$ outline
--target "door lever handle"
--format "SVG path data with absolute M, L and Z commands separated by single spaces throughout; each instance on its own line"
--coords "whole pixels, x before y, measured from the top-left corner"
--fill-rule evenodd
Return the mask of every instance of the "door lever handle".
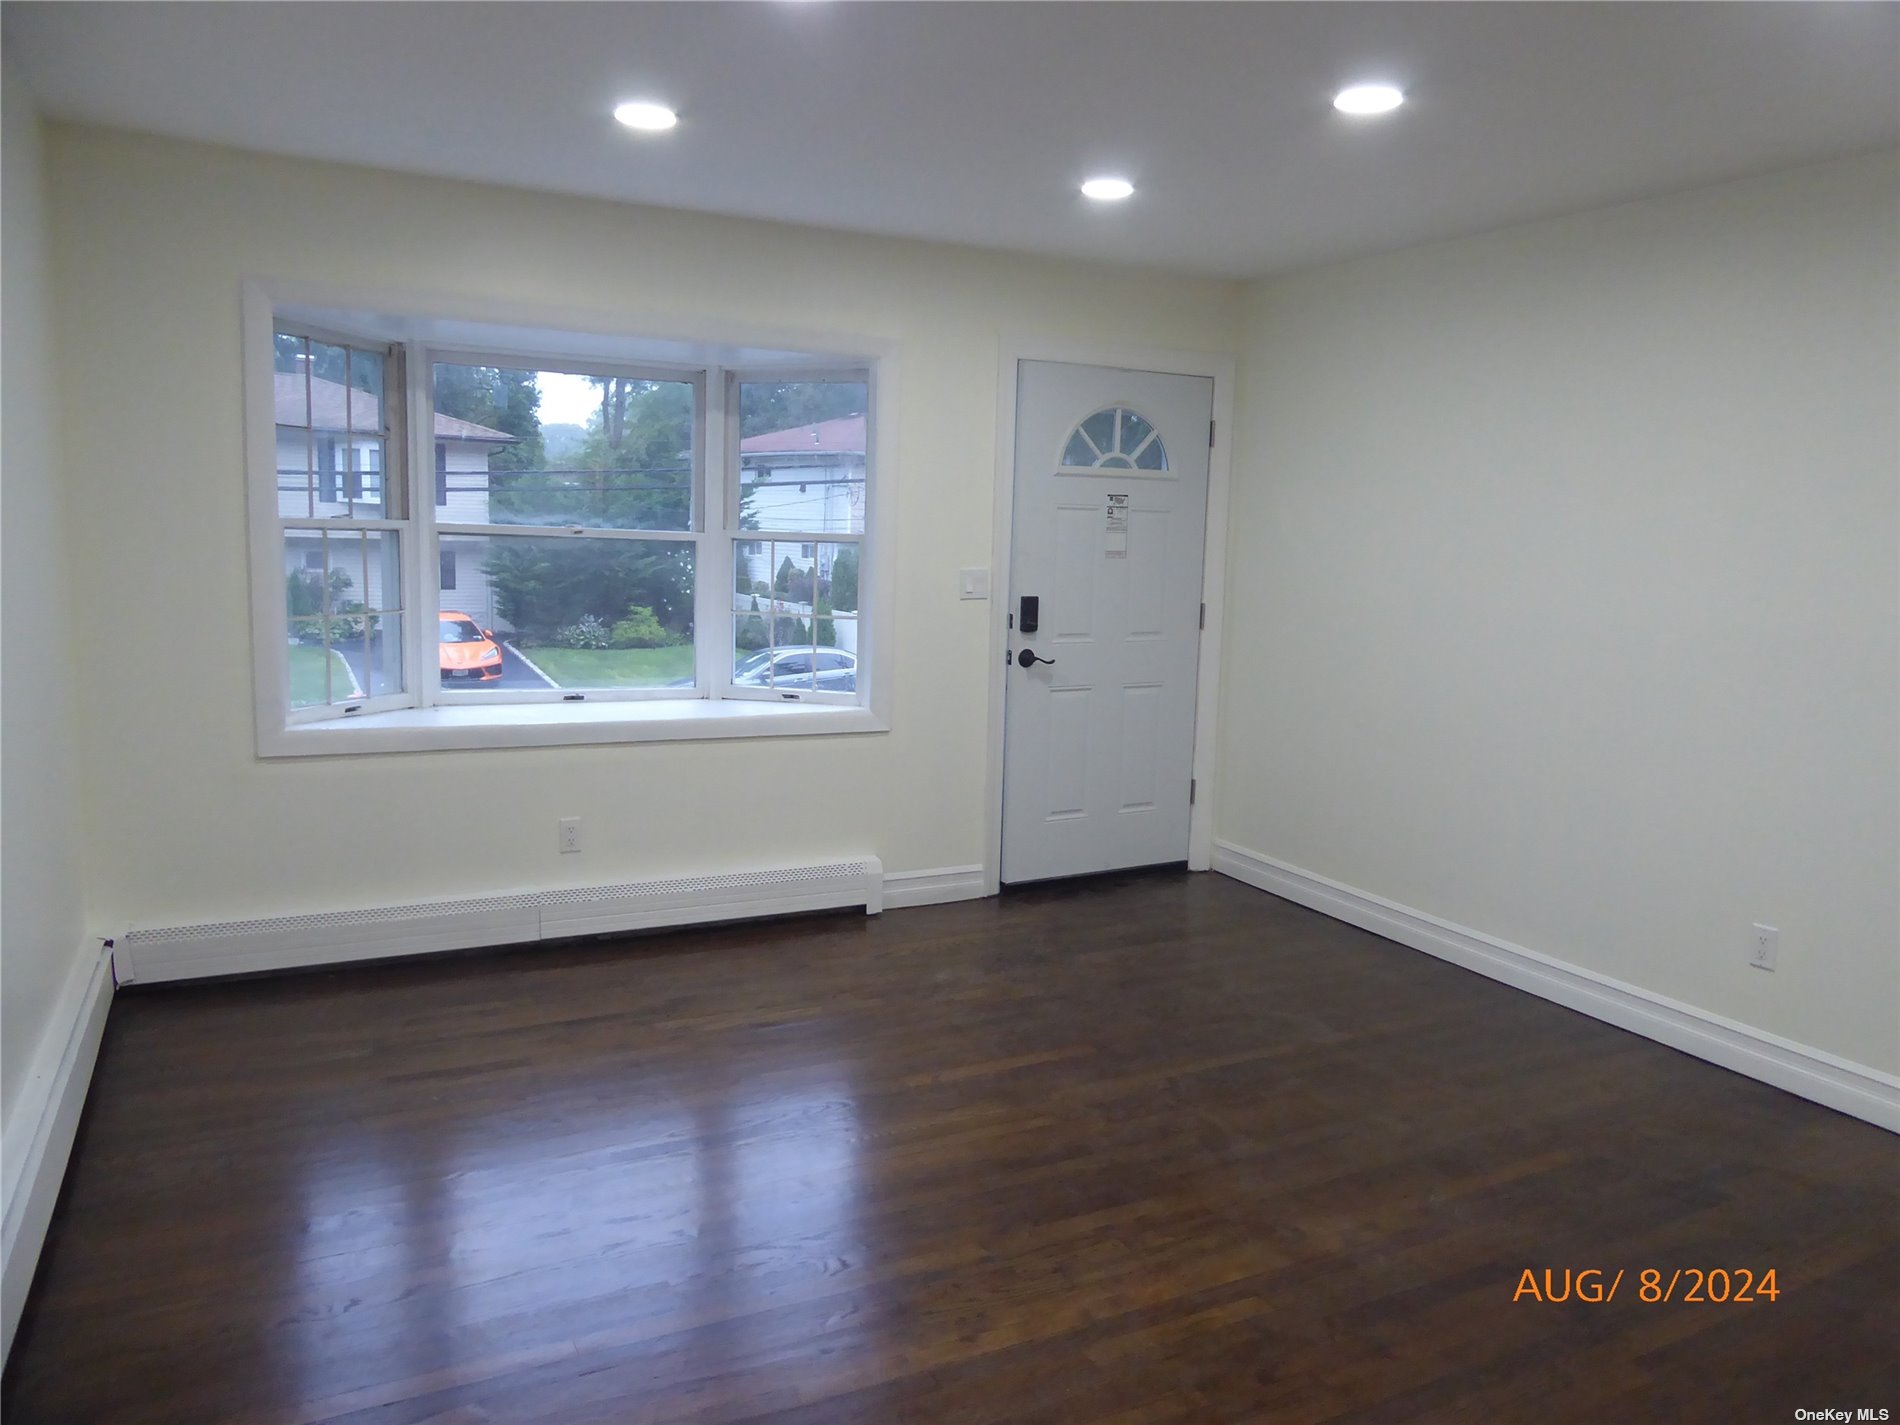
M 1017 656 L 1017 661 L 1020 667 L 1027 669 L 1039 663 L 1053 666 L 1056 660 L 1038 657 L 1032 650 L 1025 648 Z

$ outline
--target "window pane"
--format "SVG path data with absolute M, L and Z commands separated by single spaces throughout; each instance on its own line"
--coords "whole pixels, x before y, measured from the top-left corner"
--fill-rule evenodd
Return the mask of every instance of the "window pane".
M 274 339 L 274 387 L 278 513 L 285 518 L 393 518 L 394 484 L 388 477 L 390 441 L 385 409 L 386 355 L 378 350 L 340 346 L 279 332 Z
M 454 571 L 454 587 L 440 590 L 439 672 L 443 686 L 515 690 L 693 687 L 693 544 L 684 541 L 448 535 L 441 537 L 441 572 Z
M 398 535 L 391 531 L 315 530 L 286 530 L 283 538 L 287 608 L 292 616 L 360 614 L 367 611 L 395 611 L 403 608 Z
M 813 625 L 817 656 L 815 683 L 820 691 L 852 693 L 857 689 L 858 630 L 859 623 L 857 619 L 820 616 Z
M 687 531 L 693 527 L 695 388 L 688 382 L 441 363 L 434 366 L 438 520 L 451 523 Z
M 740 493 L 739 528 L 860 534 L 864 531 L 868 386 L 864 381 L 740 382 Z
M 278 420 L 301 426 L 308 426 L 308 404 L 303 395 L 304 384 L 301 378 L 309 358 L 310 343 L 307 338 L 283 331 L 274 332 L 273 368 L 276 378 Z M 298 376 L 293 386 L 281 378 Z
M 377 614 L 365 618 L 366 630 L 361 656 L 364 667 L 358 677 L 370 696 L 377 698 L 403 692 L 402 660 L 403 614 Z M 350 653 L 345 648 L 343 657 L 348 658 Z
M 735 564 L 733 678 L 736 686 L 855 692 L 858 618 L 838 616 L 840 596 L 856 611 L 858 548 L 850 544 L 741 539 L 733 544 Z
M 1062 464 L 1070 466 L 1093 467 L 1099 457 L 1098 452 L 1092 447 L 1079 429 L 1071 437 L 1062 457 Z
M 333 680 L 337 681 L 339 694 L 347 695 L 349 684 L 340 656 L 324 646 L 323 628 L 320 620 L 291 618 L 288 623 L 288 641 L 289 704 L 292 709 L 323 705 L 331 701 Z
M 314 516 L 314 452 L 309 429 L 280 423 L 276 427 L 277 507 L 280 518 L 309 518 Z M 297 391 L 303 389 L 299 381 Z
M 283 563 L 290 630 L 291 704 L 292 708 L 399 693 L 403 691 L 399 615 L 402 605 L 399 536 L 392 531 L 342 530 L 288 530 L 283 536 Z
M 859 583 L 860 553 L 857 544 L 823 544 L 818 547 L 818 590 L 820 611 L 855 612 L 859 610 Z
M 1120 439 L 1118 448 L 1121 454 L 1131 456 L 1153 432 L 1153 428 L 1146 419 L 1131 409 L 1123 408 L 1119 411 L 1121 422 Z
M 1154 427 L 1145 417 L 1129 407 L 1112 407 L 1092 414 L 1077 427 L 1065 448 L 1062 461 L 1065 466 L 1107 469 L 1136 469 L 1164 471 L 1168 468 L 1165 450 Z

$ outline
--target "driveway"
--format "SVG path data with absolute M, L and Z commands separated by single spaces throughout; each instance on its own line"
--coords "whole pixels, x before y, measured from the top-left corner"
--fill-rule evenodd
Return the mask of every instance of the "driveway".
M 502 644 L 503 674 L 501 680 L 478 684 L 453 683 L 448 686 L 463 687 L 545 689 L 555 685 L 532 668 L 506 643 Z M 370 658 L 361 639 L 333 645 L 349 665 L 362 689 L 367 693 L 369 686 L 368 666 Z M 370 640 L 373 649 L 379 653 L 382 638 L 380 634 Z

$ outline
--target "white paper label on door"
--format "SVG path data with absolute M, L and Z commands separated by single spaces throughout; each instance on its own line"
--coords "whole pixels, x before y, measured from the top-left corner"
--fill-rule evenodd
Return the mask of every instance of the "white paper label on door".
M 1125 494 L 1108 493 L 1107 497 L 1105 551 L 1107 557 L 1126 557 L 1127 548 L 1128 512 L 1129 495 Z

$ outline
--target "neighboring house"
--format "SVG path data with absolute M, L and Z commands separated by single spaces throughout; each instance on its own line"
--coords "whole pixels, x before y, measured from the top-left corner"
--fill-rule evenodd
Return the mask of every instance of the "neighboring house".
M 739 442 L 743 510 L 754 518 L 763 535 L 777 528 L 816 533 L 860 533 L 864 527 L 866 417 L 861 413 L 755 435 Z M 835 545 L 780 542 L 775 550 L 762 539 L 741 545 L 740 558 L 751 581 L 772 583 L 778 564 L 789 555 L 798 569 L 810 570 L 816 562 L 819 578 L 829 578 Z
M 309 413 L 305 412 L 306 378 L 299 372 L 279 372 L 274 376 L 279 513 L 290 518 L 337 518 L 343 535 L 342 518 L 368 504 L 379 514 L 385 491 L 380 406 L 376 396 L 320 377 L 308 379 Z M 489 521 L 489 461 L 496 450 L 518 438 L 501 431 L 440 413 L 434 416 L 435 503 L 438 522 L 482 524 Z M 444 539 L 439 574 L 443 608 L 469 613 L 486 628 L 498 621 L 478 544 Z M 400 601 L 383 599 L 383 580 L 394 573 L 378 555 L 376 541 L 346 549 L 333 537 L 329 562 L 352 578 L 345 598 L 377 609 Z M 315 531 L 291 530 L 285 538 L 285 574 L 304 571 L 320 574 L 325 563 L 321 536 Z

